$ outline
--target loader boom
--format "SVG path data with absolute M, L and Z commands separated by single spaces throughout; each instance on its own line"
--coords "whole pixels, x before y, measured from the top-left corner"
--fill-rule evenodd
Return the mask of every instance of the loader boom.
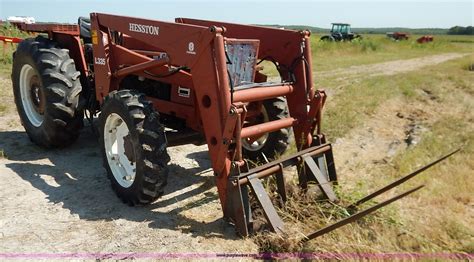
M 312 142 L 312 125 L 305 125 L 310 121 L 316 121 L 316 115 L 309 116 L 320 103 L 314 96 L 311 77 L 307 72 L 311 72 L 310 56 L 309 33 L 294 31 L 179 18 L 175 24 L 135 18 L 127 18 L 103 14 L 91 14 L 91 27 L 95 63 L 94 67 L 97 99 L 102 100 L 111 90 L 117 90 L 122 79 L 129 74 L 152 78 L 156 75 L 164 74 L 173 68 L 187 68 L 179 70 L 172 78 L 162 80 L 170 83 L 188 87 L 195 96 L 194 106 L 175 104 L 171 106 L 178 109 L 176 115 L 185 119 L 195 118 L 199 120 L 189 126 L 203 132 L 207 141 L 212 166 L 217 177 L 220 200 L 225 210 L 227 186 L 232 167 L 236 169 L 243 166 L 243 160 L 228 148 L 244 137 L 262 135 L 262 131 L 279 129 L 292 126 L 294 130 L 298 148 L 307 148 Z M 280 85 L 266 86 L 262 85 L 240 90 L 238 86 L 231 88 L 227 68 L 226 47 L 234 41 L 250 39 L 259 43 L 258 59 L 270 57 L 279 64 L 287 66 L 289 72 L 284 72 L 287 77 Z M 291 117 L 285 121 L 263 123 L 257 128 L 237 128 L 238 122 L 243 120 L 242 115 L 247 102 L 269 99 L 278 96 L 286 96 Z M 148 44 L 149 48 L 146 52 L 161 52 L 166 54 L 166 58 L 155 60 L 139 53 L 138 48 L 139 42 Z M 166 102 L 153 99 L 155 105 L 160 112 L 169 107 Z M 107 32 L 120 32 L 123 36 L 123 42 L 117 41 Z M 193 116 L 182 112 L 195 112 Z M 294 77 L 296 81 L 291 81 L 290 74 Z

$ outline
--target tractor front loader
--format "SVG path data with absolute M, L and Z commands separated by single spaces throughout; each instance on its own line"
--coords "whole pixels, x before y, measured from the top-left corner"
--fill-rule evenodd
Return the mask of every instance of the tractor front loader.
M 197 143 L 204 138 L 208 148 L 224 218 L 234 224 L 238 233 L 244 237 L 253 231 L 253 218 L 249 197 L 251 193 L 262 209 L 271 230 L 284 234 L 285 228 L 261 180 L 273 175 L 280 199 L 284 202 L 288 199 L 285 187 L 286 167 L 297 166 L 299 185 L 304 193 L 312 182 L 317 184 L 325 197 L 335 203 L 338 199 L 333 187 L 337 180 L 332 148 L 321 131 L 321 117 L 326 98 L 325 91 L 313 89 L 310 31 L 298 31 L 180 18 L 173 23 L 96 13 L 91 13 L 90 18 L 80 18 L 77 25 L 49 24 L 19 24 L 22 30 L 40 33 L 38 37 L 21 41 L 15 54 L 12 75 L 15 99 L 22 122 L 31 140 L 40 145 L 48 147 L 66 146 L 76 139 L 83 124 L 84 115 L 90 120 L 99 113 L 99 139 L 105 168 L 114 190 L 123 201 L 131 205 L 146 204 L 154 201 L 162 195 L 167 182 L 169 157 L 167 151 L 169 145 Z M 259 65 L 260 61 L 269 61 L 274 64 L 281 78 L 279 82 L 268 82 Z M 280 157 L 288 146 L 291 131 L 298 151 L 291 155 Z M 357 218 L 371 212 L 385 204 L 353 215 Z M 351 218 L 322 231 L 332 230 L 355 218 Z M 179 134 L 179 139 L 171 139 L 170 133 Z M 412 190 L 386 203 L 412 192 Z M 317 232 L 307 239 L 318 236 Z

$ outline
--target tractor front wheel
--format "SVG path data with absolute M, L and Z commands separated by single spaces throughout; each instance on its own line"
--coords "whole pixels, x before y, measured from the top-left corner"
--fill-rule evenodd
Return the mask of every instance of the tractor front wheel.
M 103 162 L 114 191 L 122 201 L 130 205 L 139 205 L 151 203 L 161 196 L 166 185 L 168 172 L 167 165 L 170 159 L 166 149 L 167 143 L 163 126 L 159 121 L 159 115 L 153 108 L 151 103 L 145 99 L 145 95 L 129 90 L 112 91 L 106 98 L 100 116 L 100 145 L 102 150 Z

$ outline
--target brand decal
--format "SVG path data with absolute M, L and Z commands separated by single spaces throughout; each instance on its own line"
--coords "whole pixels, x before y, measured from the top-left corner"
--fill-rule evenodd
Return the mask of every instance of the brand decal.
M 195 46 L 194 42 L 189 42 L 188 45 L 188 50 L 185 52 L 188 54 L 196 55 L 194 54 L 196 54 L 195 50 Z
M 159 35 L 159 27 L 155 26 L 138 24 L 134 23 L 129 23 L 129 30 L 133 32 L 135 32 L 153 35 Z

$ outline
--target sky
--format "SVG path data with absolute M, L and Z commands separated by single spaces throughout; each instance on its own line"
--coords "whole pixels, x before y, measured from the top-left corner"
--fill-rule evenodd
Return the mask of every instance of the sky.
M 434 1 L 418 0 L 377 0 L 368 1 L 348 0 L 322 1 L 260 0 L 251 1 L 247 0 L 147 0 L 81 0 L 0 0 L 0 19 L 5 20 L 10 16 L 33 16 L 37 21 L 76 23 L 79 16 L 87 16 L 92 12 L 97 12 L 139 17 L 172 22 L 175 17 L 184 17 L 249 24 L 305 25 L 318 27 L 329 28 L 331 22 L 342 22 L 351 23 L 353 27 L 398 27 L 421 28 L 448 28 L 456 25 L 465 26 L 474 25 L 474 0 Z

